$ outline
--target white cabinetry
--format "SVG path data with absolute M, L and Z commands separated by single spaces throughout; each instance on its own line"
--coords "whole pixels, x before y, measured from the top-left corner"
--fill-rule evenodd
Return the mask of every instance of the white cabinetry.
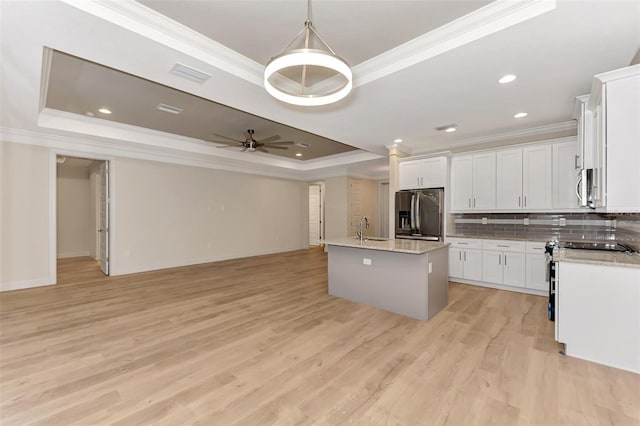
M 496 152 L 490 152 L 478 154 L 454 157 L 452 164 L 452 203 L 451 208 L 456 211 L 491 210 L 495 209 L 496 203 Z
M 451 244 L 449 250 L 449 276 L 453 278 L 460 278 L 472 280 L 482 280 L 482 267 L 481 262 L 482 256 L 481 245 L 481 241 L 476 239 L 460 239 L 456 238 L 447 240 Z
M 640 269 L 632 267 L 619 267 L 578 263 L 560 262 L 558 272 L 559 279 L 556 308 L 557 314 L 558 340 L 566 345 L 565 351 L 567 355 L 635 372 L 640 374 L 640 285 Z
M 399 162 L 399 190 L 409 189 L 430 188 L 446 187 L 447 165 L 447 157 L 443 156 L 437 157 Z
M 568 142 L 558 143 L 553 145 L 553 166 L 552 179 L 553 183 L 552 200 L 552 207 L 555 209 L 579 209 L 576 189 L 578 179 L 579 170 L 575 168 L 576 160 L 577 156 L 576 151 L 576 144 L 570 141 Z
M 551 200 L 551 159 L 552 153 L 550 144 L 516 149 L 501 150 L 497 152 L 497 208 L 501 210 L 534 209 L 550 209 L 552 205 Z
M 500 284 L 517 287 L 525 287 L 526 278 L 525 271 L 525 242 L 494 240 L 482 240 L 482 280 L 491 283 Z
M 548 290 L 547 271 L 547 266 L 545 254 L 545 242 L 531 242 L 527 241 L 525 245 L 526 257 L 526 272 L 525 287 L 527 288 L 539 290 Z M 575 144 L 571 144 L 574 148 L 575 151 Z
M 595 76 L 593 89 L 589 101 L 588 108 L 593 112 L 594 171 L 596 186 L 596 207 L 601 207 L 601 211 L 616 212 L 640 212 L 640 206 L 640 127 L 640 70 L 640 64 Z

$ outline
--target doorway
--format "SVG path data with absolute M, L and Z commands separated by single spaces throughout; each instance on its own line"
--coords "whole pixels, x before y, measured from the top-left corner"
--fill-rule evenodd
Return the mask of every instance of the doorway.
M 309 185 L 309 246 L 319 246 L 321 241 L 324 237 L 324 183 L 313 183 Z
M 384 238 L 389 238 L 389 215 L 390 211 L 389 200 L 389 182 L 381 182 L 379 189 L 379 196 L 380 226 L 379 235 Z
M 96 266 L 104 275 L 109 275 L 110 264 L 109 259 L 109 165 L 108 161 L 58 155 L 56 159 L 56 257 L 59 263 L 68 265 L 81 264 L 72 259 L 85 259 L 82 263 L 84 268 L 93 261 Z

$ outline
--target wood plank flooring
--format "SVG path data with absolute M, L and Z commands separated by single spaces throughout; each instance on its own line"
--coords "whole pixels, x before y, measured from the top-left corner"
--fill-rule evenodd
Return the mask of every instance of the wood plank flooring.
M 47 424 L 52 425 L 188 425 L 323 425 L 346 424 L 371 425 L 640 425 L 640 379 L 637 375 L 560 355 L 553 339 L 553 324 L 546 320 L 546 298 L 450 283 L 450 305 L 430 321 L 422 322 L 328 296 L 326 255 L 319 249 L 306 250 L 118 277 L 104 277 L 90 258 L 60 260 L 58 286 L 0 293 L 0 424 L 5 425 Z

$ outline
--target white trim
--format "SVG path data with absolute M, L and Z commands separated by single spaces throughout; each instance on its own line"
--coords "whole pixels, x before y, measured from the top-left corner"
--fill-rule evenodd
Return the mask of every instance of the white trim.
M 51 282 L 49 278 L 43 278 L 39 279 L 27 280 L 0 283 L 0 292 L 18 290 L 37 287 L 55 285 L 55 282 Z
M 440 152 L 435 152 L 427 154 L 418 155 L 410 157 L 401 158 L 397 161 L 400 163 L 408 161 L 412 161 L 432 158 L 445 156 L 443 157 L 451 158 L 454 154 L 450 151 L 438 151 Z
M 109 1 L 105 0 L 61 0 L 65 3 L 104 20 L 175 50 L 256 85 L 262 87 L 264 66 L 233 50 L 153 10 L 137 2 L 130 0 Z
M 544 290 L 530 289 L 531 288 L 509 286 L 507 285 L 496 284 L 472 280 L 463 279 L 455 277 L 450 277 L 447 279 L 451 282 L 478 286 L 491 288 L 501 290 L 516 292 L 535 295 L 540 296 L 548 296 L 548 292 Z
M 460 147 L 475 145 L 491 142 L 499 142 L 507 140 L 533 136 L 538 136 L 543 137 L 551 133 L 573 130 L 577 128 L 577 123 L 574 119 L 570 121 L 554 124 L 519 130 L 511 131 L 462 140 L 457 142 L 447 144 L 447 148 Z M 557 138 L 546 139 L 513 145 L 524 146 L 528 144 L 535 144 L 545 142 L 566 141 L 577 138 L 573 135 Z M 505 147 L 493 147 L 495 148 L 480 149 L 476 151 L 501 149 Z M 429 154 L 432 152 L 426 151 L 421 151 L 417 154 Z
M 69 258 L 78 257 L 90 257 L 90 254 L 88 250 L 83 250 L 85 251 L 78 251 L 61 253 L 57 253 L 57 259 Z
M 497 0 L 485 6 L 379 55 L 364 62 L 354 67 L 354 88 L 366 84 L 456 48 L 530 19 L 555 9 L 556 5 L 556 0 Z

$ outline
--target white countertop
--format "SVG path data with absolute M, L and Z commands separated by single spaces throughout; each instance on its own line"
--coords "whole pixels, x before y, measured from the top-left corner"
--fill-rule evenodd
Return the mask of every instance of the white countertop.
M 419 240 L 401 239 L 393 239 L 381 241 L 373 240 L 365 240 L 361 242 L 359 238 L 355 237 L 347 237 L 343 238 L 335 238 L 321 241 L 323 244 L 347 247 L 366 249 L 413 254 L 422 254 L 426 253 L 447 247 L 450 244 L 440 242 Z
M 561 262 L 581 263 L 602 265 L 607 266 L 615 266 L 636 268 L 640 268 L 640 253 L 629 254 L 621 252 L 617 252 L 590 250 L 566 249 L 555 249 L 553 253 L 553 260 Z

